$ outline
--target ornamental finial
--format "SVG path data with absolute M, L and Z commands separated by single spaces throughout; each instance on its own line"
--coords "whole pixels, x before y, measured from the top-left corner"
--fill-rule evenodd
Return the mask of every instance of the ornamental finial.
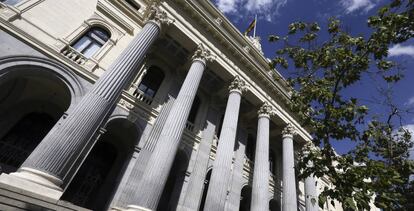
M 191 60 L 197 60 L 195 59 L 206 61 L 206 62 L 208 61 L 210 62 L 214 60 L 216 56 L 212 55 L 211 51 L 206 48 L 202 43 L 199 43 L 196 50 L 191 58 Z
M 297 132 L 293 125 L 290 123 L 288 123 L 286 127 L 282 130 L 282 135 L 285 136 L 291 136 L 296 135 Z
M 146 19 L 145 17 L 146 22 L 150 21 L 154 21 L 155 22 L 160 26 L 166 24 L 164 25 L 168 25 L 174 22 L 175 20 L 171 18 L 169 18 L 166 12 L 161 10 L 159 7 L 159 4 L 161 4 L 157 1 L 153 1 L 151 5 L 148 8 L 145 14 Z
M 267 102 L 265 102 L 260 108 L 258 111 L 258 115 L 260 116 L 262 115 L 269 116 L 274 114 L 274 110 L 272 106 Z
M 236 76 L 234 80 L 231 83 L 229 87 L 229 91 L 236 90 L 242 92 L 246 91 L 247 90 L 247 86 L 245 81 L 243 79 L 242 80 L 240 76 Z

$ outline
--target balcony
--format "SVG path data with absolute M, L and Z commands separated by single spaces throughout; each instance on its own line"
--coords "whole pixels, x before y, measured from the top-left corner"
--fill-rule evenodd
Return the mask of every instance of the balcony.
M 147 105 L 151 105 L 153 101 L 153 98 L 147 95 L 140 90 L 139 89 L 135 89 L 134 93 L 133 91 L 133 96 L 138 100 L 142 102 Z
M 61 52 L 65 57 L 71 60 L 77 64 L 82 65 L 84 65 L 88 59 L 83 55 L 70 46 L 68 44 Z

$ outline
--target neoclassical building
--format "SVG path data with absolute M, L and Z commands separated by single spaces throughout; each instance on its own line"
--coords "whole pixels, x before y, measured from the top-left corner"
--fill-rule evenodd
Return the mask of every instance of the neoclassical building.
M 294 167 L 300 151 L 311 139 L 309 133 L 299 125 L 294 113 L 290 112 L 287 105 L 292 90 L 278 72 L 269 68 L 268 61 L 264 56 L 256 39 L 244 36 L 207 0 L 177 0 L 159 1 L 137 0 L 0 0 L 0 210 L 181 210 L 186 211 L 255 210 L 318 210 L 317 194 L 324 187 L 330 185 L 329 180 L 310 177 L 303 181 L 297 179 Z M 341 209 L 326 203 L 325 210 Z

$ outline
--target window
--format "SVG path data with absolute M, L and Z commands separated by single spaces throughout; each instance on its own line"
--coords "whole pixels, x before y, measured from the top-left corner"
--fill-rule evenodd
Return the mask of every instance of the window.
M 139 10 L 141 6 L 134 0 L 125 0 L 126 3 L 131 7 L 136 10 Z
M 9 5 L 15 5 L 21 1 L 22 0 L 0 0 L 0 2 L 2 2 Z
M 72 47 L 82 54 L 87 58 L 89 58 L 95 54 L 109 39 L 110 35 L 107 31 L 101 28 L 97 27 L 94 27 L 89 30 L 73 44 L 72 43 Z
M 134 94 L 136 97 L 140 92 L 142 93 L 146 96 L 153 98 L 158 90 L 165 76 L 164 75 L 163 71 L 157 67 L 154 66 L 149 68 L 148 72 L 144 77 Z

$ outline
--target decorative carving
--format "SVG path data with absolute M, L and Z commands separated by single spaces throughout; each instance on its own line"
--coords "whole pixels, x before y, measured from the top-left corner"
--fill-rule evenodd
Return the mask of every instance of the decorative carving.
M 272 106 L 267 102 L 265 102 L 260 108 L 258 111 L 258 115 L 260 116 L 261 115 L 265 115 L 269 116 L 274 115 L 274 110 Z
M 197 59 L 205 61 L 209 61 L 209 62 L 213 61 L 216 57 L 213 55 L 212 55 L 211 51 L 207 49 L 202 43 L 198 44 L 197 48 L 194 53 L 192 57 L 191 56 L 191 60 L 195 60 Z
M 221 25 L 223 21 L 220 17 L 217 17 L 215 20 L 215 22 L 219 25 Z
M 249 46 L 244 46 L 243 49 L 248 53 L 249 53 L 251 49 L 250 48 Z
M 241 76 L 236 76 L 234 80 L 231 83 L 229 87 L 229 88 L 230 91 L 235 90 L 239 90 L 237 91 L 243 92 L 247 90 L 247 86 L 245 81 L 244 80 L 239 77 Z
M 175 20 L 171 18 L 169 18 L 166 12 L 161 10 L 158 5 L 157 1 L 154 1 L 148 8 L 145 15 L 146 19 L 144 20 L 149 21 L 153 21 L 160 25 L 168 25 L 174 22 Z
M 282 130 L 282 135 L 285 136 L 292 136 L 297 134 L 297 132 L 293 125 L 291 123 L 287 123 L 289 124 Z

